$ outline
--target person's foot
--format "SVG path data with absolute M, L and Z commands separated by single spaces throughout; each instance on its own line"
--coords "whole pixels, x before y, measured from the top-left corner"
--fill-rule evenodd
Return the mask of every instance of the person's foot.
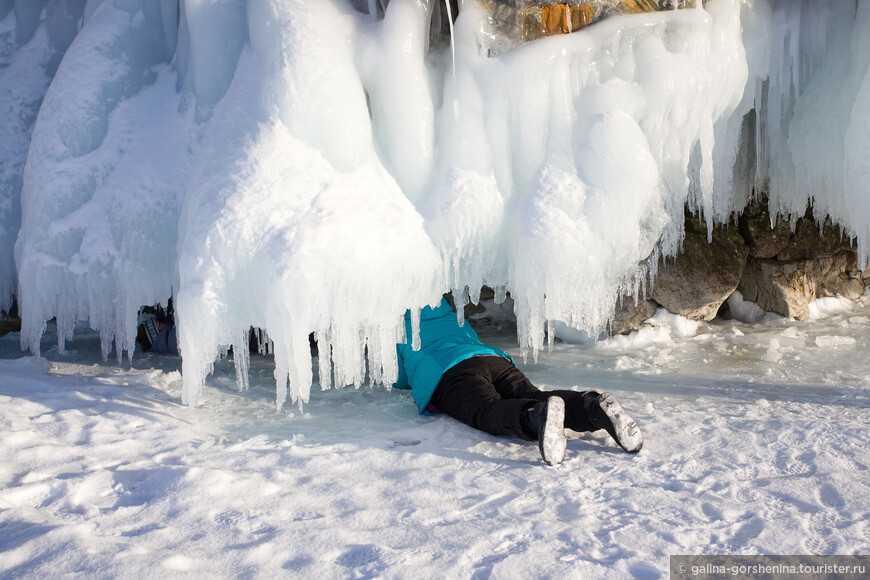
M 630 453 L 637 453 L 643 447 L 643 438 L 640 430 L 636 422 L 625 410 L 611 393 L 602 393 L 591 407 L 590 419 L 594 426 L 601 428 L 607 431 L 614 440 L 626 451 Z
M 565 407 L 564 402 L 559 396 L 553 396 L 542 402 L 537 403 L 528 409 L 528 418 L 536 433 L 542 458 L 547 465 L 558 465 L 564 460 L 567 444 L 564 427 Z

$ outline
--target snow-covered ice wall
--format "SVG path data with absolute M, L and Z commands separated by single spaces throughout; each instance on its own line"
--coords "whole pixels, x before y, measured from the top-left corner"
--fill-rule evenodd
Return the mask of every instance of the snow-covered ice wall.
M 139 306 L 166 299 L 175 279 L 178 208 L 186 177 L 188 131 L 175 84 L 176 68 L 169 65 L 175 53 L 176 9 L 173 2 L 90 2 L 86 8 L 83 27 L 70 46 L 45 95 L 32 133 L 21 193 L 21 229 L 15 251 L 19 277 L 19 308 L 22 320 L 22 346 L 37 352 L 46 320 L 56 316 L 61 343 L 71 337 L 76 321 L 86 319 L 102 333 L 104 357 L 110 352 L 114 341 L 119 360 L 125 348 L 132 354 Z
M 35 0 L 14 3 L 10 0 L 2 0 L 0 4 L 0 309 L 9 310 L 17 278 L 12 249 L 21 224 L 20 196 L 23 173 L 34 123 L 43 98 L 66 50 L 76 35 L 78 23 L 83 14 L 84 0 L 52 3 L 52 12 L 44 12 L 46 0 Z
M 275 358 L 278 400 L 306 401 L 312 380 L 309 333 L 316 335 L 321 386 L 393 381 L 397 372 L 394 343 L 404 339 L 403 312 L 436 302 L 445 290 L 472 302 L 484 282 L 514 297 L 521 347 L 534 355 L 544 346 L 545 326 L 559 320 L 595 335 L 607 325 L 620 294 L 638 294 L 659 255 L 674 255 L 680 245 L 686 203 L 710 223 L 727 221 L 746 204 L 752 184 L 769 182 L 773 210 L 802 216 L 810 198 L 817 212 L 830 213 L 858 242 L 862 264 L 867 265 L 870 236 L 870 111 L 870 7 L 866 1 L 712 0 L 694 9 L 613 18 L 577 33 L 538 40 L 502 54 L 478 0 L 463 0 L 448 43 L 436 34 L 449 5 L 439 0 L 2 0 L 0 4 L 0 125 L 12 164 L 0 165 L 0 287 L 6 304 L 16 282 L 10 259 L 14 235 L 23 346 L 37 353 L 46 320 L 57 317 L 61 350 L 80 319 L 101 331 L 104 355 L 133 356 L 137 309 L 174 295 L 187 403 L 194 404 L 213 362 L 233 347 L 241 388 L 246 384 L 249 326 L 267 330 Z M 734 172 L 747 142 L 755 142 L 755 175 Z M 757 109 L 757 135 L 743 134 L 744 116 Z M 44 97 L 35 121 L 25 113 Z M 51 24 L 63 12 L 65 27 Z
M 773 5 L 768 74 L 764 86 L 756 85 L 762 131 L 759 135 L 759 165 L 762 179 L 769 179 L 771 210 L 797 219 L 806 209 L 808 199 L 812 200 L 815 217 L 822 220 L 827 213 L 844 228 L 847 236 L 857 238 L 859 267 L 870 269 L 870 114 L 870 2 L 833 0 L 774 0 Z

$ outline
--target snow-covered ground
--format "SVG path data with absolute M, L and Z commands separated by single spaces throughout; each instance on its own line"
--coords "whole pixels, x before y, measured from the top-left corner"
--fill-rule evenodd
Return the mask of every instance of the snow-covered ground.
M 250 391 L 236 392 L 231 362 L 218 363 L 195 410 L 181 405 L 180 358 L 162 355 L 137 355 L 132 367 L 100 362 L 99 336 L 80 330 L 64 356 L 51 346 L 52 328 L 45 336 L 42 359 L 21 358 L 18 333 L 0 338 L 0 577 L 107 577 L 508 578 L 666 578 L 669 554 L 732 553 L 847 554 L 870 553 L 870 297 L 847 310 L 833 300 L 816 303 L 816 320 L 800 323 L 768 316 L 754 326 L 730 320 L 696 325 L 665 316 L 655 318 L 661 326 L 592 346 L 557 343 L 552 353 L 522 367 L 542 388 L 598 388 L 614 392 L 641 424 L 647 443 L 636 457 L 620 451 L 604 434 L 570 434 L 566 462 L 550 469 L 541 462 L 536 444 L 487 436 L 443 416 L 418 416 L 408 392 L 377 389 L 314 391 L 303 412 L 289 406 L 275 412 L 272 359 L 253 356 Z M 515 353 L 513 334 L 489 330 L 485 338 Z

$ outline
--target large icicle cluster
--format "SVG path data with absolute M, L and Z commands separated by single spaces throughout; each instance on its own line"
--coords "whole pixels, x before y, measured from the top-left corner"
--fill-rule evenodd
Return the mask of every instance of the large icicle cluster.
M 870 270 L 870 2 L 863 0 L 856 2 L 836 0 L 774 0 L 773 5 L 769 58 L 769 75 L 757 91 L 762 130 L 759 136 L 759 166 L 763 177 L 769 180 L 771 210 L 796 219 L 807 209 L 807 199 L 812 200 L 815 217 L 822 220 L 827 214 L 843 227 L 848 238 L 857 238 L 859 266 Z
M 249 327 L 266 330 L 275 356 L 278 403 L 307 400 L 312 378 L 309 334 L 316 336 L 321 386 L 392 382 L 397 374 L 394 343 L 404 339 L 403 312 L 436 302 L 446 289 L 475 302 L 482 283 L 514 297 L 522 350 L 536 354 L 544 345 L 546 325 L 558 320 L 595 335 L 608 324 L 619 294 L 640 294 L 650 266 L 679 248 L 685 204 L 701 212 L 709 223 L 726 221 L 746 204 L 752 185 L 769 181 L 772 210 L 801 216 L 811 198 L 818 216 L 829 212 L 858 242 L 861 262 L 867 266 L 870 240 L 870 3 L 833 0 L 712 0 L 694 9 L 615 17 L 570 35 L 548 37 L 500 54 L 483 2 L 462 0 L 449 43 L 438 35 L 451 5 L 436 0 L 7 0 L 0 3 L 0 304 L 6 308 L 15 287 L 22 318 L 22 345 L 37 354 L 46 320 L 56 317 L 61 350 L 80 319 L 101 331 L 104 355 L 133 356 L 138 308 L 174 295 L 187 403 L 195 404 L 213 362 L 233 348 L 241 386 L 245 386 Z M 756 109 L 757 135 L 746 134 L 746 115 Z M 754 141 L 757 161 L 740 157 Z
M 77 33 L 77 23 L 83 13 L 84 1 L 58 4 L 50 15 L 44 14 L 44 0 L 13 3 L 9 0 L 0 2 L 0 310 L 9 310 L 17 279 L 12 250 L 21 225 L 20 195 L 23 173 L 34 123 L 44 95 L 65 51 Z

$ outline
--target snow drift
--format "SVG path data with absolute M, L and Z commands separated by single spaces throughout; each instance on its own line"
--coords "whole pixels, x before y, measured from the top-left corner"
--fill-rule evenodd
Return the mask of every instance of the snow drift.
M 249 327 L 266 330 L 276 359 L 277 400 L 306 401 L 312 380 L 309 333 L 316 335 L 321 386 L 392 382 L 397 372 L 393 343 L 405 339 L 401 316 L 452 289 L 460 301 L 474 300 L 484 282 L 514 297 L 521 348 L 536 355 L 545 343 L 545 325 L 561 321 L 595 335 L 608 324 L 619 294 L 639 294 L 659 255 L 674 255 L 680 245 L 686 203 L 711 223 L 727 221 L 747 203 L 753 184 L 769 185 L 773 213 L 799 217 L 811 199 L 817 217 L 829 213 L 858 244 L 860 265 L 870 266 L 870 50 L 870 5 L 866 2 L 779 0 L 711 0 L 702 8 L 612 18 L 575 34 L 550 37 L 499 54 L 485 11 L 475 0 L 463 0 L 448 43 L 437 34 L 447 7 L 434 0 L 351 2 L 344 0 L 54 0 L 0 2 L 0 124 L 7 133 L 0 172 L 0 286 L 6 306 L 16 281 L 11 255 L 14 247 L 23 346 L 37 354 L 46 319 L 57 317 L 60 349 L 81 319 L 101 333 L 103 355 L 133 356 L 137 308 L 175 295 L 185 401 L 193 405 L 212 364 L 233 346 L 240 388 L 245 386 Z

